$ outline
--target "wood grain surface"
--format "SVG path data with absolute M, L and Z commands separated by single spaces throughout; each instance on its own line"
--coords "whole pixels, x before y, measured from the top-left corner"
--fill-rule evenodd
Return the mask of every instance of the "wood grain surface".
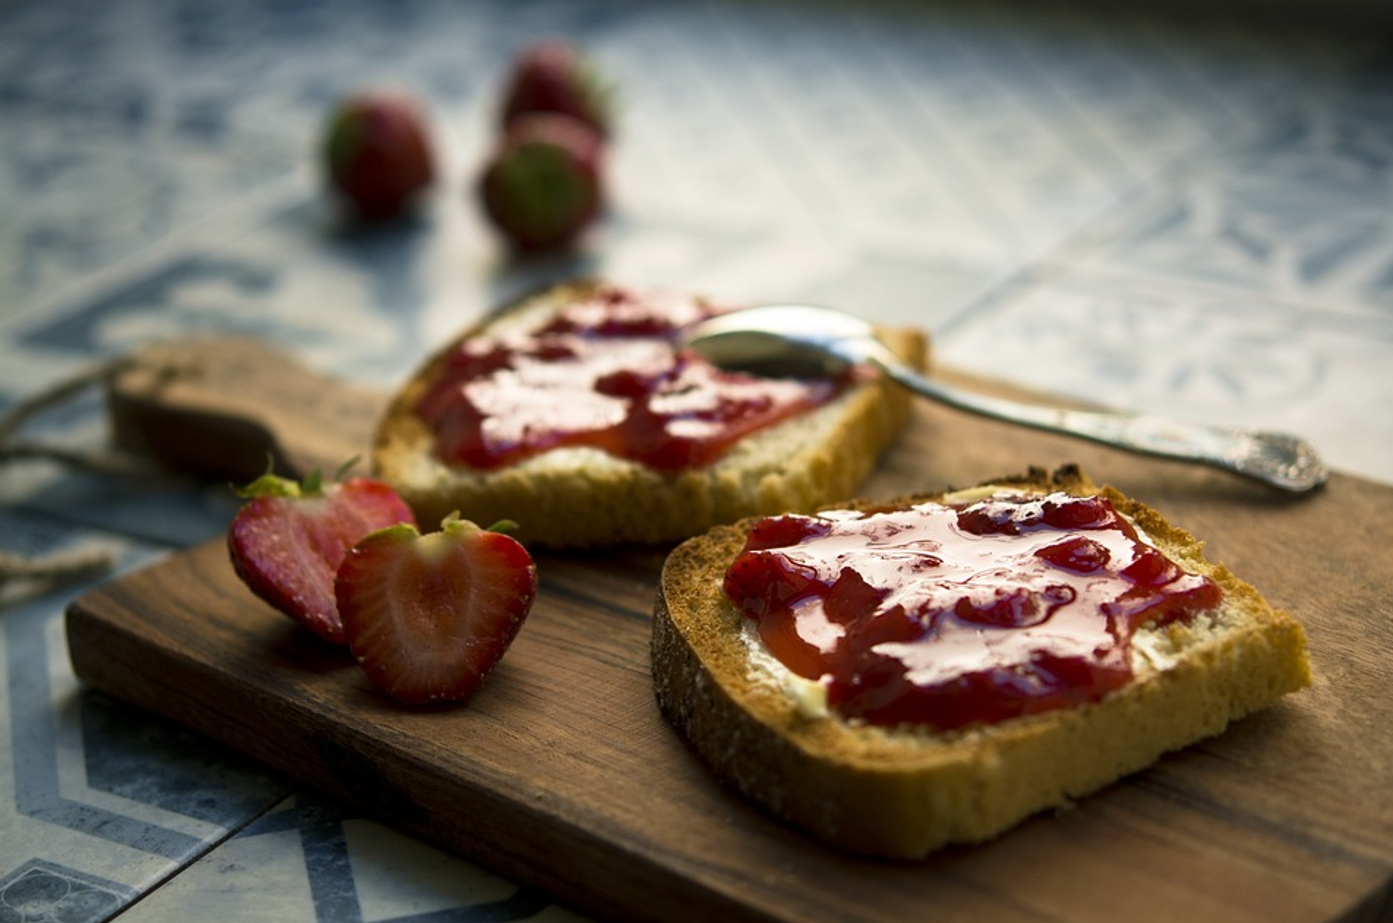
M 219 333 L 156 342 L 130 356 L 130 362 L 107 382 L 105 397 L 114 444 L 121 449 L 147 455 L 174 469 L 244 483 L 267 471 L 268 462 L 280 473 L 301 477 L 314 467 L 330 475 L 357 456 L 365 457 L 385 396 L 331 376 L 306 364 L 297 354 L 261 338 Z
M 649 618 L 664 548 L 538 558 L 543 583 L 533 613 L 487 687 L 466 706 L 428 710 L 399 708 L 372 691 L 345 653 L 324 645 L 252 597 L 235 578 L 220 541 L 197 547 L 97 588 L 72 603 L 66 621 L 74 669 L 85 683 L 184 723 L 404 829 L 606 919 L 1049 921 L 1092 923 L 1191 920 L 1316 923 L 1389 919 L 1393 902 L 1393 490 L 1339 474 L 1316 495 L 1293 499 L 1224 475 L 1022 430 L 922 403 L 909 429 L 861 493 L 877 497 L 967 484 L 1025 468 L 1077 461 L 1096 478 L 1135 495 L 1209 541 L 1209 551 L 1301 619 L 1309 630 L 1315 686 L 1060 813 L 1038 816 L 984 847 L 948 849 L 918 863 L 885 863 L 842 857 L 769 819 L 719 786 L 659 715 L 649 678 Z

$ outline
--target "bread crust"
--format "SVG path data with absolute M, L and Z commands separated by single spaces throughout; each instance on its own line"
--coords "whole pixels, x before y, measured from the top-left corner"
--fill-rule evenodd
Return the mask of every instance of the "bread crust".
M 716 528 L 679 546 L 666 560 L 655 604 L 652 655 L 656 698 L 664 714 L 724 782 L 777 816 L 838 849 L 873 856 L 915 860 L 951 843 L 977 843 L 990 839 L 1037 812 L 1066 805 L 1156 761 L 1161 755 L 1222 731 L 1230 722 L 1310 684 L 1304 629 L 1290 614 L 1273 609 L 1252 586 L 1202 556 L 1202 544 L 1146 506 L 1107 487 L 1096 487 L 1074 466 L 1047 475 L 1042 471 L 984 482 L 1041 491 L 1104 494 L 1182 567 L 1218 581 L 1226 597 L 1215 615 L 1155 632 L 1155 645 L 1174 654 L 1166 668 L 1139 669 L 1134 681 L 1093 704 L 949 732 L 924 728 L 855 726 L 833 715 L 801 713 L 788 689 L 754 667 L 740 629 L 741 617 L 720 592 L 721 576 L 743 545 L 753 520 Z M 879 503 L 843 503 L 842 509 L 895 508 L 943 496 L 935 493 Z
M 452 511 L 484 524 L 510 518 L 519 524 L 518 537 L 528 544 L 553 548 L 588 548 L 627 544 L 653 545 L 678 541 L 743 517 L 811 508 L 855 491 L 907 421 L 911 398 L 901 389 L 876 377 L 855 384 L 833 402 L 742 439 L 715 464 L 669 474 L 589 448 L 560 448 L 498 470 L 485 471 L 441 463 L 432 453 L 433 435 L 413 409 L 458 344 L 494 324 L 532 312 L 552 311 L 593 294 L 601 283 L 584 280 L 562 284 L 534 295 L 465 332 L 430 357 L 395 394 L 377 430 L 373 450 L 374 471 L 399 491 L 423 524 L 437 522 Z M 927 364 L 927 338 L 912 328 L 881 331 L 890 348 L 918 368 Z

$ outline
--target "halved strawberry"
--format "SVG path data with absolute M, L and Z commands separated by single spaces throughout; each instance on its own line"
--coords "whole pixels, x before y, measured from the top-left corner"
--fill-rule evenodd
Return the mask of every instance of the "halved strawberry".
M 229 529 L 227 539 L 230 558 L 237 576 L 260 598 L 333 644 L 346 643 L 334 596 L 334 576 L 348 549 L 372 531 L 397 523 L 415 523 L 412 511 L 391 487 L 379 481 L 362 477 L 326 484 L 315 470 L 302 483 L 267 473 L 237 492 L 248 501 L 240 508 Z
M 350 551 L 339 568 L 336 583 L 337 601 L 349 646 L 374 686 L 408 704 L 461 701 L 475 693 L 510 645 L 531 609 L 538 585 L 537 567 L 526 549 L 513 538 L 452 515 L 443 522 L 440 531 L 423 534 L 407 523 L 369 534 Z

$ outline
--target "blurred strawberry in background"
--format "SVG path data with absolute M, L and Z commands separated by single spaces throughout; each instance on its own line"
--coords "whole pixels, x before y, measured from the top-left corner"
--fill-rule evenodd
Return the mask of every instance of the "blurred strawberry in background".
M 402 90 L 370 89 L 354 93 L 340 102 L 333 112 L 323 133 L 322 160 L 329 185 L 358 217 L 367 221 L 382 221 L 398 217 L 411 209 L 424 191 L 435 181 L 436 165 L 423 108 L 416 99 Z
M 500 110 L 501 136 L 482 167 L 477 192 L 489 220 L 516 251 L 541 251 L 571 248 L 604 211 L 607 191 L 604 171 L 608 145 L 614 130 L 612 90 L 588 55 L 569 39 L 551 36 L 524 47 L 514 58 L 506 76 Z
M 552 112 L 525 113 L 514 119 L 485 164 L 479 180 L 479 195 L 488 218 L 516 249 L 533 252 L 571 246 L 600 213 L 605 199 L 603 173 L 604 145 L 601 138 L 589 125 L 568 115 Z
M 582 121 L 603 138 L 609 138 L 613 127 L 612 90 L 588 56 L 571 41 L 561 38 L 547 38 L 527 46 L 516 56 L 504 93 L 502 111 L 502 123 L 505 129 L 520 115 L 538 112 L 560 113 Z

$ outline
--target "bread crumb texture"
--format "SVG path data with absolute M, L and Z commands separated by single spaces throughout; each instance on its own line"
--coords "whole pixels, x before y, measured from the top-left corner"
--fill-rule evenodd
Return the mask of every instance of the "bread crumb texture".
M 413 409 L 461 340 L 507 325 L 523 326 L 593 294 L 599 283 L 585 281 L 562 284 L 535 295 L 466 332 L 431 357 L 395 394 L 378 428 L 373 449 L 374 471 L 402 494 L 425 526 L 455 511 L 483 525 L 506 518 L 519 523 L 518 537 L 528 544 L 555 549 L 672 543 L 744 517 L 810 509 L 854 493 L 909 418 L 910 398 L 903 390 L 877 378 L 858 382 L 832 402 L 744 438 L 712 465 L 667 474 L 586 446 L 561 448 L 497 470 L 480 470 L 443 462 L 433 452 L 434 435 Z M 879 332 L 893 351 L 921 369 L 927 362 L 927 340 L 919 330 L 889 328 Z
M 1221 732 L 1229 723 L 1311 683 L 1304 629 L 1290 614 L 1274 609 L 1252 586 L 1203 556 L 1202 543 L 1149 508 L 1107 487 L 1095 487 L 1079 469 L 1070 465 L 1050 475 L 1039 470 L 989 483 L 1033 490 L 1104 494 L 1179 565 L 1216 580 L 1225 592 L 1221 606 L 1186 623 L 1141 632 L 1134 681 L 1093 704 L 947 732 L 918 727 L 854 725 L 832 714 L 810 715 L 795 692 L 751 659 L 741 619 L 719 586 L 725 569 L 742 548 L 752 520 L 716 528 L 679 546 L 666 561 L 655 605 L 652 658 L 656 697 L 663 712 L 722 781 L 776 815 L 839 850 L 900 860 L 920 858 L 948 844 L 985 842 L 1040 811 L 1062 807 L 1156 761 L 1161 755 Z M 887 504 L 851 504 L 858 509 L 899 507 L 943 497 L 939 494 L 903 498 Z

